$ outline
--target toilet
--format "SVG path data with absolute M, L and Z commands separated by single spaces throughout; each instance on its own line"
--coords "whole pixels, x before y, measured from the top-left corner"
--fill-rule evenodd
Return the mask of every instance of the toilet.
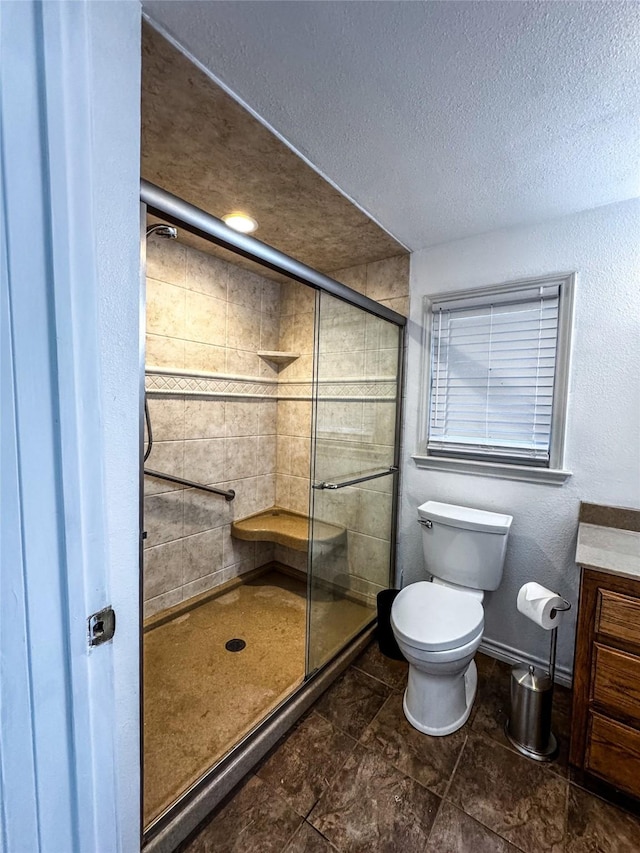
M 394 601 L 391 612 L 391 626 L 397 642 L 409 665 L 408 681 L 403 702 L 405 717 L 418 730 L 432 736 L 445 736 L 462 727 L 469 717 L 477 690 L 477 670 L 473 659 L 482 639 L 484 624 L 483 591 L 495 590 L 501 582 L 507 542 L 512 516 L 466 507 L 428 501 L 418 508 L 418 521 L 421 526 L 426 573 L 432 580 L 413 583 L 401 590 Z

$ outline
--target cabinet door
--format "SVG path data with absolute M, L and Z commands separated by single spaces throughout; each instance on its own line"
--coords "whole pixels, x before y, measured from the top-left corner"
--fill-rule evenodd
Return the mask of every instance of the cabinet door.
M 616 650 L 596 643 L 592 681 L 592 698 L 595 703 L 607 709 L 615 716 L 629 717 L 640 723 L 640 657 Z
M 597 713 L 592 712 L 590 716 L 588 744 L 585 762 L 585 769 L 634 796 L 640 796 L 640 731 L 617 722 Z

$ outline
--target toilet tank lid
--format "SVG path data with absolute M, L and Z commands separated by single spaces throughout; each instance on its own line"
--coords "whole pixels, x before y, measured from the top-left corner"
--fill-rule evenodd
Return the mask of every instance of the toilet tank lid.
M 428 501 L 418 507 L 418 513 L 420 518 L 437 522 L 454 527 L 500 534 L 507 534 L 513 520 L 512 516 L 488 511 L 431 501 Z

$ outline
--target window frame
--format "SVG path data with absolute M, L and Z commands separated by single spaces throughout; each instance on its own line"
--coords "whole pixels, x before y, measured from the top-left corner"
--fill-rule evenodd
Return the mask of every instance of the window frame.
M 426 295 L 423 299 L 423 330 L 421 360 L 421 382 L 419 406 L 419 430 L 417 448 L 412 457 L 418 467 L 552 484 L 562 484 L 572 473 L 564 469 L 564 462 L 571 360 L 571 341 L 574 317 L 575 292 L 577 273 L 573 272 L 549 274 L 457 291 L 449 291 Z M 434 310 L 441 303 L 460 303 L 460 308 L 464 308 L 467 301 L 515 294 L 540 286 L 559 286 L 558 324 L 554 384 L 552 403 L 551 431 L 548 466 L 514 462 L 505 463 L 488 459 L 430 454 L 427 449 L 430 421 L 432 358 L 432 342 Z

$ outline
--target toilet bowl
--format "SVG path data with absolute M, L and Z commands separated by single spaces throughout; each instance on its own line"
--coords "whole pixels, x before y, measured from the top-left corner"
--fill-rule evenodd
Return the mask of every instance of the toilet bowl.
M 442 736 L 454 732 L 464 724 L 470 715 L 477 688 L 477 671 L 473 658 L 482 638 L 484 623 L 483 592 L 497 589 L 502 578 L 508 534 L 513 520 L 512 516 L 479 509 L 429 501 L 418 507 L 418 521 L 421 526 L 425 567 L 432 580 L 413 583 L 401 590 L 391 608 L 391 626 L 400 649 L 409 663 L 408 683 L 404 698 L 404 715 L 415 728 L 429 735 Z
M 478 597 L 434 583 L 420 581 L 404 588 L 395 599 L 391 615 L 391 625 L 400 649 L 409 663 L 408 681 L 403 702 L 404 713 L 410 723 L 421 732 L 434 736 L 448 735 L 462 727 L 470 715 L 477 688 L 477 671 L 473 659 L 482 639 L 484 624 L 484 610 Z

